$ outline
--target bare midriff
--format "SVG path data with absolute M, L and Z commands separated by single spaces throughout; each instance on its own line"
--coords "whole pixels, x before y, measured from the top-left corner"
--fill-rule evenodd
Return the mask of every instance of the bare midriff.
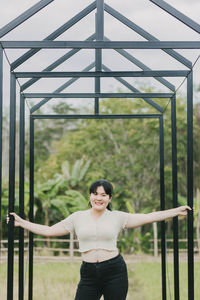
M 82 260 L 88 262 L 101 262 L 112 258 L 118 255 L 119 254 L 119 250 L 113 250 L 97 249 L 93 249 L 85 252 L 82 252 Z

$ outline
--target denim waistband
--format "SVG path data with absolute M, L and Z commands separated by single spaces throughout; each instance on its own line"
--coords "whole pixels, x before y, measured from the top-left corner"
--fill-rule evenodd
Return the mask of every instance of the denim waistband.
M 105 265 L 115 261 L 116 259 L 116 261 L 120 258 L 124 258 L 120 255 L 122 254 L 118 254 L 118 255 L 110 259 L 100 262 L 90 262 L 82 261 L 82 264 L 95 265 Z

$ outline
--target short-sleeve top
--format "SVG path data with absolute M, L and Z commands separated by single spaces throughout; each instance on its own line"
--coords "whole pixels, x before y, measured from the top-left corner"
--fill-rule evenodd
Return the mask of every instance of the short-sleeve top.
M 79 252 L 85 252 L 92 249 L 96 249 L 117 250 L 117 238 L 120 231 L 125 228 L 128 218 L 129 214 L 128 213 L 115 210 L 116 211 L 111 211 L 107 209 L 104 212 L 98 219 L 94 219 L 94 218 L 91 214 L 91 210 L 79 211 L 73 213 L 62 221 L 61 222 L 67 231 L 76 233 L 79 243 Z

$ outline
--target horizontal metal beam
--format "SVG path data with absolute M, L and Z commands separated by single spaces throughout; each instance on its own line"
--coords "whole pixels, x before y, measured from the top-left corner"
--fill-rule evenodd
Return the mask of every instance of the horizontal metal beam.
M 25 93 L 22 95 L 26 98 L 74 98 L 170 98 L 174 96 L 174 94 L 172 93 Z
M 163 115 L 159 114 L 138 114 L 134 115 L 134 114 L 132 115 L 30 115 L 31 118 L 36 119 L 138 119 L 149 118 L 147 119 L 155 118 L 159 118 Z
M 200 33 L 200 25 L 182 13 L 178 10 L 173 7 L 164 1 L 162 0 L 149 0 L 153 3 L 158 6 L 162 9 L 167 12 L 180 21 L 195 31 L 199 33 Z
M 49 4 L 55 0 L 41 0 L 41 1 L 37 3 L 27 10 L 20 15 L 16 18 L 14 19 L 6 25 L 0 29 L 0 38 L 2 37 L 8 33 L 21 24 L 32 16 L 39 11 Z
M 200 49 L 200 41 L 92 41 L 94 42 L 88 41 L 48 41 L 2 41 L 1 43 L 3 48 L 12 49 L 22 49 L 29 48 L 38 49 L 36 48 L 43 49 L 47 49 L 45 48 L 52 49 L 63 48 L 65 49 L 70 48 L 74 49 L 78 48 L 87 49 Z
M 51 71 L 64 62 L 70 58 L 82 49 L 74 49 L 69 51 L 68 52 L 44 69 L 41 71 Z M 23 91 L 34 84 L 36 82 L 41 79 L 39 78 L 34 78 L 29 80 L 22 85 L 20 89 L 21 93 Z M 86 40 L 93 40 L 95 38 L 95 34 L 94 34 L 87 38 Z
M 74 77 L 86 77 L 90 78 L 97 77 L 184 77 L 188 75 L 190 71 L 188 70 L 156 70 L 152 71 L 126 71 L 104 72 L 100 71 L 90 72 L 41 72 L 16 72 L 14 73 L 17 78 L 53 78 Z
M 135 65 L 139 67 L 140 69 L 145 70 L 152 70 L 139 60 L 137 59 L 128 52 L 122 49 L 115 49 L 115 51 L 119 53 L 121 55 L 127 59 Z M 175 86 L 170 83 L 170 82 L 163 78 L 155 77 L 154 76 L 155 80 L 156 80 L 162 84 L 170 89 L 170 90 L 175 91 Z M 109 39 L 105 37 L 104 39 L 109 41 Z
M 60 87 L 53 92 L 55 93 L 59 93 L 69 86 L 77 80 L 80 78 L 74 78 L 72 79 L 71 79 L 65 83 Z M 34 112 L 50 100 L 53 98 L 51 97 L 47 98 L 45 98 L 31 108 L 30 111 L 32 113 Z M 143 98 L 145 102 L 146 102 L 157 110 L 162 113 L 164 112 L 164 109 L 156 103 L 150 99 L 148 98 Z M 136 89 L 131 85 L 123 79 L 119 77 L 117 77 L 116 80 L 118 80 L 124 85 L 134 92 L 138 92 L 139 93 L 140 91 Z M 93 62 L 92 64 L 82 70 L 84 71 L 88 71 L 95 66 Z M 106 71 L 110 71 L 108 68 L 103 65 L 103 67 Z
M 54 91 L 54 93 L 59 93 L 61 92 L 68 87 L 78 80 L 80 78 L 72 78 L 70 79 Z M 42 106 L 52 99 L 52 97 L 43 99 L 38 103 L 31 108 L 30 111 L 32 113 L 34 112 Z M 94 62 L 90 64 L 90 65 L 83 69 L 83 71 L 90 71 L 90 69 L 94 68 L 95 64 Z
M 124 79 L 120 77 L 115 77 L 115 79 L 121 83 L 123 85 L 130 90 L 135 93 L 139 93 L 140 91 L 137 89 Z M 164 112 L 164 109 L 152 100 L 153 99 L 147 98 L 142 98 L 145 102 L 154 108 L 158 111 L 162 113 Z M 104 71 L 111 71 L 108 67 L 103 64 L 102 67 Z

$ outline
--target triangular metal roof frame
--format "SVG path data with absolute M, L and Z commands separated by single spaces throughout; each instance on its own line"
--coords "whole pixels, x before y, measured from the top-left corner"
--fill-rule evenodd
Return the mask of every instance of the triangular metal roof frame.
M 3 27 L 0 31 L 0 37 L 2 37 L 11 31 L 24 22 L 53 1 L 51 0 L 42 0 L 33 6 L 18 17 L 13 20 Z M 44 40 L 53 40 L 66 31 L 95 9 L 99 5 L 100 10 L 102 5 L 95 1 L 88 6 L 79 13 L 77 14 L 63 25 L 46 37 Z M 107 4 L 104 4 L 103 10 L 108 13 L 149 41 L 159 41 L 156 38 L 134 23 L 125 17 Z M 183 14 L 179 12 L 167 3 L 163 1 L 150 1 L 156 4 L 192 29 L 198 32 L 200 29 L 198 24 Z M 12 63 L 11 68 L 12 71 L 35 54 L 41 49 L 31 49 Z M 175 51 L 170 49 L 161 49 L 186 66 L 191 69 L 192 67 L 192 63 L 184 57 Z M 125 57 L 143 70 L 150 69 L 141 62 L 128 53 L 124 50 L 116 49 L 116 51 Z M 68 53 L 61 58 L 44 69 L 43 71 L 47 71 L 52 70 L 77 52 L 74 48 L 68 55 Z M 154 78 L 173 91 L 175 91 L 175 86 L 163 78 Z M 21 91 L 23 91 L 32 84 L 37 81 L 33 79 L 22 85 Z M 150 99 L 146 102 L 153 106 L 160 111 L 163 112 L 163 108 L 156 104 Z M 32 108 L 32 112 L 36 110 L 38 105 Z M 39 106 L 40 108 L 44 102 L 42 101 Z M 108 40 L 105 36 L 103 40 Z M 134 88 L 132 86 L 132 91 Z M 178 17 L 175 15 L 178 14 Z

